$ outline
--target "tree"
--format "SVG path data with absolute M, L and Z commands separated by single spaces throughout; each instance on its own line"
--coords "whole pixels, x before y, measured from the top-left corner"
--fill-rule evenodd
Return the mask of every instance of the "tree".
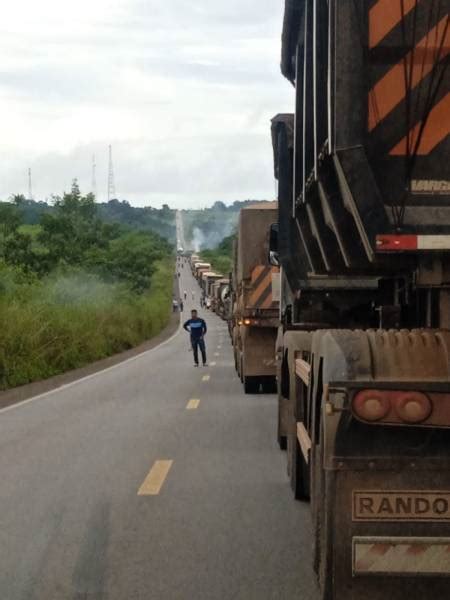
M 21 214 L 15 205 L 8 203 L 4 203 L 0 202 L 0 236 L 4 239 L 15 232 L 19 226 L 21 222 Z

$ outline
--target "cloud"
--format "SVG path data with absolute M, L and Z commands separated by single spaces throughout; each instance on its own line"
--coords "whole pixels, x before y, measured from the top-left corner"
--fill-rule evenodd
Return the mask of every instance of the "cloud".
M 293 106 L 292 90 L 279 74 L 279 63 L 282 8 L 271 0 L 95 0 L 78 0 L 77 5 L 47 0 L 18 0 L 5 11 L 0 31 L 0 51 L 4 59 L 0 68 L 1 128 L 0 151 L 5 158 L 0 165 L 0 200 L 15 192 L 27 192 L 27 169 L 31 165 L 35 195 L 41 199 L 68 188 L 74 176 L 86 191 L 90 188 L 92 153 L 97 156 L 99 200 L 105 200 L 108 144 L 113 144 L 117 194 L 135 204 L 161 204 L 166 201 L 180 207 L 241 198 L 274 196 L 269 121 L 276 112 L 288 112 Z

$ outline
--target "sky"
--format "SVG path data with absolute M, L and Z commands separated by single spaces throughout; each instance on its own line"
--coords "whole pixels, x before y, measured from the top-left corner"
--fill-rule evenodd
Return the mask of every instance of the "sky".
M 61 0 L 15 0 L 3 8 L 0 29 L 0 200 L 6 200 L 13 192 L 28 195 L 28 167 L 32 174 L 33 197 L 40 201 L 70 189 L 73 178 L 77 178 L 83 194 L 92 191 L 92 161 L 95 154 L 98 202 L 107 200 L 108 146 L 112 145 L 116 196 L 136 206 L 160 206 L 165 203 L 174 208 L 204 207 L 218 200 L 226 202 L 245 199 L 272 199 L 275 193 L 270 136 L 270 120 L 277 112 L 291 112 L 294 103 L 292 86 L 280 75 L 280 41 L 284 3 L 279 0 L 78 0 L 72 3 Z

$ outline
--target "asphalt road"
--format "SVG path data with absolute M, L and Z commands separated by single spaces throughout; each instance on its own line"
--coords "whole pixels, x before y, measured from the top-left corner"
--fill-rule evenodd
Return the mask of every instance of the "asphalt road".
M 181 330 L 164 344 L 119 365 L 0 412 L 0 600 L 246 600 L 285 599 L 314 600 L 318 597 L 311 567 L 311 541 L 309 507 L 292 500 L 285 471 L 285 456 L 278 450 L 275 439 L 276 397 L 269 395 L 245 396 L 234 372 L 231 349 L 225 323 L 210 313 L 205 315 L 209 328 L 207 339 L 209 367 L 194 369 L 187 334 Z M 185 311 L 198 304 L 199 289 L 185 266 L 181 278 L 181 290 L 195 291 L 195 300 L 186 302 Z

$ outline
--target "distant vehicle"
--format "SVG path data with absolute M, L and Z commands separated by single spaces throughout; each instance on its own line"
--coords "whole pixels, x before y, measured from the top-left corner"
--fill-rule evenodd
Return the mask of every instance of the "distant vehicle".
M 245 393 L 251 394 L 258 393 L 261 386 L 264 393 L 276 393 L 276 371 L 275 344 L 277 336 L 279 301 L 279 269 L 270 265 L 268 261 L 269 227 L 277 218 L 277 203 L 273 202 L 244 208 L 240 210 L 237 238 L 234 249 L 232 280 L 233 298 L 233 312 L 231 316 L 231 325 L 236 370 L 244 386 Z

